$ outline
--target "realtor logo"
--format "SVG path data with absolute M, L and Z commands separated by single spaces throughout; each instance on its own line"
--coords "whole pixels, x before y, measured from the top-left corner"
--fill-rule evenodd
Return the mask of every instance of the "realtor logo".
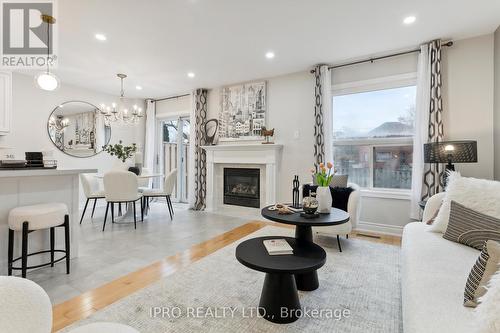
M 57 28 L 57 24 L 49 24 L 42 19 L 42 15 L 55 16 L 55 3 L 49 0 L 41 1 L 33 0 L 30 2 L 24 2 L 13 0 L 1 0 L 1 15 L 2 21 L 1 25 L 2 51 L 2 67 L 11 69 L 18 68 L 42 68 L 46 67 L 48 62 L 51 67 L 55 65 L 56 56 Z

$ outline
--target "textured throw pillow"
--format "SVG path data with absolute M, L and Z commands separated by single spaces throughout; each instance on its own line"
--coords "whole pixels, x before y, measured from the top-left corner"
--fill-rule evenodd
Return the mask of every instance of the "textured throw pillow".
M 459 173 L 455 172 L 451 172 L 448 178 L 448 185 L 446 189 L 446 194 L 443 203 L 435 220 L 428 230 L 434 232 L 445 232 L 448 224 L 451 205 L 452 200 L 478 212 L 500 219 L 500 182 L 480 179 L 461 177 Z
M 333 174 L 332 179 L 329 185 L 331 187 L 347 187 L 348 179 L 348 175 L 334 175 Z M 313 185 L 317 185 L 316 179 L 313 174 L 312 179 L 313 177 Z
M 496 333 L 500 332 L 500 317 L 499 313 L 500 305 L 500 268 L 491 278 L 487 287 L 488 291 L 484 296 L 480 298 L 480 305 L 475 309 L 477 328 L 476 333 Z
M 475 211 L 464 206 L 452 200 L 451 205 L 449 221 L 446 231 L 443 236 L 445 239 L 472 247 L 481 250 L 483 247 L 485 241 L 490 240 L 500 241 L 500 219 L 495 218 Z
M 487 293 L 486 287 L 491 278 L 498 269 L 500 262 L 500 243 L 493 241 L 486 241 L 476 262 L 472 268 L 466 283 L 464 295 L 464 305 L 470 307 L 476 307 L 479 303 L 478 299 Z

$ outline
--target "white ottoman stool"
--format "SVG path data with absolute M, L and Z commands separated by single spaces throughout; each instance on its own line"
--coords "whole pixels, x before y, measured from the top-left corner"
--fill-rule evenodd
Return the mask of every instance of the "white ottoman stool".
M 8 275 L 12 275 L 12 270 L 21 270 L 25 279 L 27 269 L 37 268 L 50 265 L 52 267 L 61 260 L 66 259 L 66 270 L 68 275 L 70 272 L 70 247 L 69 218 L 67 206 L 62 203 L 48 203 L 36 205 L 18 207 L 13 209 L 9 212 L 8 222 L 9 226 L 8 255 Z M 32 231 L 50 229 L 50 250 L 39 251 L 34 253 L 28 253 L 28 236 Z M 51 261 L 48 263 L 27 267 L 27 257 L 43 253 L 51 253 Z M 65 250 L 55 250 L 55 227 L 64 227 L 65 233 Z M 22 231 L 22 252 L 21 257 L 13 259 L 14 239 L 14 231 Z M 54 257 L 55 252 L 60 252 L 66 254 L 55 261 Z M 21 267 L 13 267 L 13 263 L 21 259 Z
M 69 333 L 140 333 L 140 332 L 129 326 L 121 324 L 116 323 L 102 322 L 93 323 L 78 327 L 70 331 Z

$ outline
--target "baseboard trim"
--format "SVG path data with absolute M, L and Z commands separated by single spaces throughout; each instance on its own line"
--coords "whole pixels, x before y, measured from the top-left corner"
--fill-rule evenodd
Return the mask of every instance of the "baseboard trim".
M 397 236 L 401 236 L 403 231 L 403 227 L 402 226 L 398 226 L 368 222 L 362 221 L 358 221 L 357 225 L 355 229 L 357 231 L 362 232 L 364 231 L 373 232 L 381 234 L 393 235 Z

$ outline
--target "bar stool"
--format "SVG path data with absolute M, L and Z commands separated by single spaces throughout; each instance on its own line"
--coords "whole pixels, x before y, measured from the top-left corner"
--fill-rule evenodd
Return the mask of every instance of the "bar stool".
M 47 266 L 54 267 L 54 264 L 66 258 L 66 273 L 70 274 L 70 247 L 69 218 L 67 206 L 62 203 L 48 203 L 29 206 L 23 206 L 12 209 L 9 213 L 8 221 L 9 227 L 8 252 L 8 276 L 12 275 L 12 270 L 22 270 L 22 278 L 25 278 L 27 269 L 32 269 Z M 32 253 L 28 253 L 28 235 L 32 232 L 46 229 L 50 229 L 50 250 L 44 250 Z M 29 256 L 40 254 L 49 252 L 51 256 L 50 262 L 33 266 L 27 266 L 27 260 Z M 55 250 L 55 227 L 64 227 L 65 239 L 65 250 Z M 22 251 L 21 256 L 15 259 L 13 258 L 14 242 L 14 231 L 22 231 Z M 55 252 L 60 252 L 66 255 L 54 261 Z M 21 259 L 21 267 L 13 267 L 13 263 Z

